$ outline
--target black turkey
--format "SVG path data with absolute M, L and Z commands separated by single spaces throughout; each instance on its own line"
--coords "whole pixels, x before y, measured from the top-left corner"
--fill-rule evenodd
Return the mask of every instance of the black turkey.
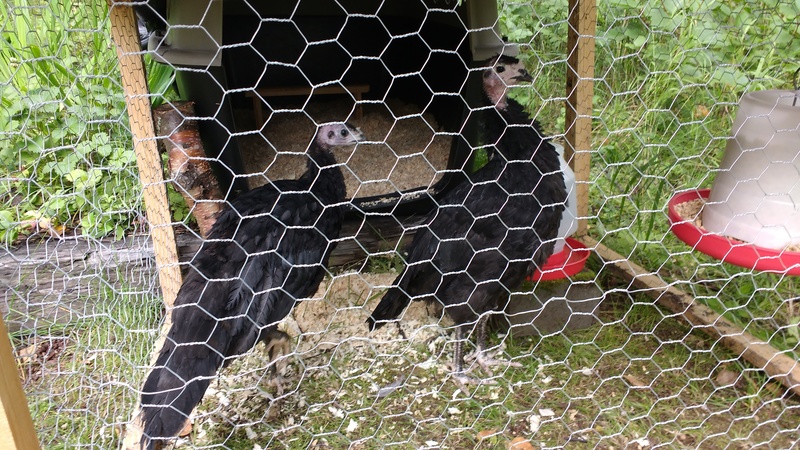
M 335 146 L 351 145 L 364 139 L 360 130 L 343 123 L 321 125 L 308 150 L 307 171 L 297 180 L 283 180 L 261 186 L 240 196 L 220 215 L 193 261 L 172 309 L 172 325 L 153 369 L 145 381 L 141 398 L 145 439 L 148 449 L 156 448 L 163 440 L 175 437 L 201 399 L 218 370 L 251 349 L 259 341 L 264 341 L 273 361 L 279 350 L 288 353 L 289 338 L 276 328 L 299 300 L 314 295 L 325 273 L 325 265 L 340 233 L 346 194 L 343 175 L 330 150 Z
M 484 355 L 487 313 L 503 309 L 510 295 L 537 266 L 542 266 L 551 255 L 567 199 L 567 193 L 556 148 L 543 137 L 538 124 L 530 118 L 521 105 L 506 95 L 507 86 L 532 79 L 516 58 L 500 56 L 487 63 L 492 66 L 483 72 L 483 91 L 487 109 L 481 121 L 485 143 L 491 147 L 489 162 L 445 195 L 416 234 L 408 250 L 407 265 L 376 307 L 368 321 L 371 330 L 399 317 L 412 300 L 439 301 L 456 324 L 453 371 L 457 381 L 473 381 L 463 373 L 463 338 L 477 325 L 477 362 L 486 368 L 497 362 Z

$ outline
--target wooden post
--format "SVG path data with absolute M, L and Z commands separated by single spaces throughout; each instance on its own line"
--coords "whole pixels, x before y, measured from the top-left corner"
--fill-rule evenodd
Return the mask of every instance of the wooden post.
M 182 282 L 174 233 L 172 228 L 169 207 L 160 156 L 158 151 L 147 84 L 134 12 L 129 3 L 117 3 L 113 0 L 108 0 L 112 37 L 116 45 L 122 80 L 130 122 L 140 179 L 143 186 L 144 202 L 154 247 L 156 263 L 159 270 L 159 278 L 165 305 L 170 311 Z M 142 433 L 138 404 L 131 415 L 132 420 L 126 428 L 123 438 L 123 448 L 130 449 L 138 448 Z M 164 331 L 169 329 L 171 315 L 168 311 L 160 336 L 153 349 L 160 348 L 166 335 Z
M 604 268 L 608 268 L 622 278 L 630 280 L 628 291 L 637 291 L 648 295 L 673 312 L 685 318 L 693 327 L 715 337 L 722 344 L 757 368 L 763 370 L 795 394 L 800 396 L 800 363 L 742 329 L 704 305 L 697 303 L 692 296 L 666 283 L 659 277 L 630 261 L 625 257 L 606 247 L 590 237 L 584 237 L 580 239 L 606 262 Z
M 568 58 L 567 62 L 566 85 L 567 95 L 566 114 L 565 157 L 573 169 L 576 177 L 578 225 L 577 236 L 585 235 L 587 231 L 589 187 L 592 141 L 592 109 L 595 56 L 596 0 L 569 0 Z
M 117 4 L 109 0 L 112 37 L 116 45 L 128 113 L 143 193 L 146 215 L 150 225 L 159 277 L 165 303 L 169 308 L 173 303 L 181 284 L 181 278 L 177 252 L 161 162 L 154 130 L 146 76 L 142 59 L 137 27 L 133 10 L 129 4 Z
M 14 450 L 30 450 L 39 448 L 38 440 L 35 431 L 29 409 L 22 386 L 5 325 L 0 316 L 0 448 Z

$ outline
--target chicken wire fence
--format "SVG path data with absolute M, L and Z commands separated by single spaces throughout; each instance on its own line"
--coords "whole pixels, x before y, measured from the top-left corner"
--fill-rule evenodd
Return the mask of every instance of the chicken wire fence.
M 345 120 L 361 129 L 367 140 L 333 152 L 345 177 L 348 213 L 321 285 L 279 324 L 292 338 L 279 386 L 262 343 L 219 371 L 173 444 L 178 448 L 795 448 L 800 437 L 797 368 L 799 329 L 795 252 L 776 248 L 778 271 L 736 266 L 707 255 L 729 256 L 749 243 L 724 240 L 707 247 L 681 242 L 670 230 L 668 202 L 678 195 L 677 220 L 690 227 L 701 215 L 704 193 L 724 171 L 723 153 L 745 92 L 792 88 L 792 72 L 797 68 L 800 4 L 792 1 L 602 2 L 597 11 L 590 170 L 571 188 L 589 187 L 580 218 L 588 224 L 582 243 L 595 252 L 581 271 L 557 280 L 527 279 L 513 290 L 504 315 L 492 314 L 488 344 L 506 363 L 485 371 L 467 357 L 474 384 L 454 384 L 451 363 L 456 325 L 432 305 L 414 301 L 399 323 L 370 332 L 364 321 L 404 267 L 410 238 L 443 195 L 493 158 L 470 116 L 480 109 L 481 75 L 499 49 L 517 55 L 534 80 L 508 90 L 553 141 L 567 146 L 565 110 L 570 6 L 564 0 L 542 4 L 506 1 L 230 1 L 134 3 L 152 105 L 192 100 L 200 136 L 226 202 L 269 182 L 302 176 L 307 150 L 318 124 Z M 4 295 L 0 305 L 42 447 L 119 448 L 131 426 L 166 316 L 151 231 L 140 182 L 107 6 L 45 0 L 4 2 L 0 7 L 2 207 L 0 217 Z M 173 185 L 177 175 L 165 169 L 169 205 L 183 273 L 191 269 L 202 240 L 193 212 Z M 790 166 L 780 184 L 796 192 L 797 122 L 780 128 L 795 153 L 770 161 Z

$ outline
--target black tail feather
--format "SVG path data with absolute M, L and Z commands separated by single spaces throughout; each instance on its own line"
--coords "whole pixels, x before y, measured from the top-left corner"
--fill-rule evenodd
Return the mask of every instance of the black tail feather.
M 141 402 L 142 406 L 144 439 L 148 441 L 147 450 L 157 449 L 158 443 L 176 437 L 183 428 L 192 411 L 200 402 L 212 379 L 216 374 L 223 361 L 221 356 L 203 343 L 177 346 L 168 342 L 164 346 L 154 367 L 144 384 Z
M 370 331 L 373 331 L 385 325 L 387 322 L 398 318 L 403 311 L 407 308 L 411 301 L 410 297 L 399 287 L 393 286 L 388 290 L 367 320 Z

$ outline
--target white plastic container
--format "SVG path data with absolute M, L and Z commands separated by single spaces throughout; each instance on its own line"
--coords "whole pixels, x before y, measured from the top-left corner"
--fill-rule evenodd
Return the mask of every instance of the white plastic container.
M 800 244 L 800 99 L 792 106 L 797 93 L 785 90 L 767 90 L 747 93 L 743 96 L 732 129 L 732 136 L 728 141 L 721 164 L 702 215 L 703 225 L 707 230 L 763 247 L 781 250 L 790 245 Z
M 221 66 L 221 59 L 223 8 L 223 0 L 170 0 L 168 3 L 167 20 L 170 25 L 165 36 L 154 33 L 148 42 L 148 49 L 159 62 L 176 65 L 193 66 Z
M 558 143 L 552 142 L 558 153 L 568 196 L 568 202 L 562 218 L 558 232 L 558 239 L 555 244 L 554 254 L 561 252 L 565 245 L 565 239 L 575 233 L 578 227 L 577 210 L 576 180 L 574 172 L 567 163 L 564 158 L 564 147 Z

